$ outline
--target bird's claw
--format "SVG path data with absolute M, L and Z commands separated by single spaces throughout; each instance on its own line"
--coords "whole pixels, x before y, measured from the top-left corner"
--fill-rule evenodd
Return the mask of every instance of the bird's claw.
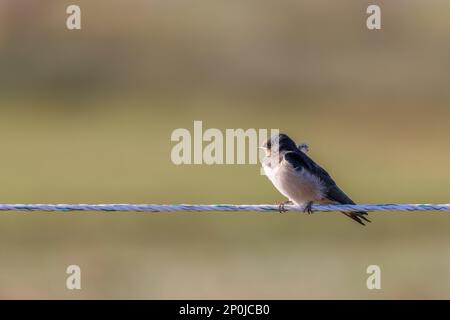
M 309 202 L 305 205 L 305 206 L 303 210 L 304 213 L 312 214 L 313 212 L 312 208 L 313 202 L 311 201 Z
M 285 204 L 286 203 L 282 202 L 278 204 L 278 209 L 279 213 L 284 213 L 288 210 L 285 209 Z
M 278 203 L 278 209 L 279 213 L 284 213 L 288 211 L 285 207 L 286 204 L 292 204 L 292 202 L 290 201 L 286 201 L 284 202 Z

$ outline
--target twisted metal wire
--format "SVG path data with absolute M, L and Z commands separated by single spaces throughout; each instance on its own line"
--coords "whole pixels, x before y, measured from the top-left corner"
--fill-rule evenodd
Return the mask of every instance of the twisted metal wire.
M 279 206 L 266 204 L 256 205 L 248 205 L 244 204 L 240 205 L 228 204 L 175 204 L 171 205 L 157 204 L 0 204 L 0 211 L 33 211 L 56 212 L 81 211 L 127 212 L 179 212 L 183 211 L 198 212 L 230 212 L 243 211 L 266 212 L 279 212 Z M 312 212 L 334 212 L 343 211 L 347 212 L 364 211 L 378 212 L 379 211 L 437 211 L 450 212 L 450 204 L 360 204 L 356 205 L 312 205 Z M 284 207 L 285 211 L 299 212 L 303 212 L 304 206 L 286 205 Z

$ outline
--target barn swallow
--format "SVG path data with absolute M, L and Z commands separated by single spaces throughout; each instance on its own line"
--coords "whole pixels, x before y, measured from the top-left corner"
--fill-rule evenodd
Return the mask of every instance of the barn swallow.
M 266 141 L 262 147 L 265 151 L 265 155 L 262 164 L 265 173 L 280 193 L 287 197 L 289 201 L 281 203 L 279 208 L 280 212 L 285 212 L 284 205 L 289 204 L 304 205 L 304 212 L 312 213 L 312 203 L 327 204 L 355 204 L 337 185 L 328 173 L 305 154 L 306 148 L 298 148 L 304 145 L 298 147 L 292 139 L 285 134 L 276 134 Z M 366 217 L 367 212 L 362 211 L 358 212 L 341 212 L 358 223 L 365 225 L 363 221 L 370 222 Z

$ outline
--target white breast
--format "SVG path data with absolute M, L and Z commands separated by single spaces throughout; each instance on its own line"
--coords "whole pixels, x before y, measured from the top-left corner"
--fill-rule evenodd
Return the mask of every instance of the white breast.
M 278 164 L 270 166 L 267 162 L 263 162 L 263 167 L 265 173 L 277 189 L 281 193 L 296 204 L 302 204 L 311 201 L 318 202 L 323 198 L 324 190 L 324 185 L 320 179 L 305 169 L 297 171 L 287 162 L 284 160 Z

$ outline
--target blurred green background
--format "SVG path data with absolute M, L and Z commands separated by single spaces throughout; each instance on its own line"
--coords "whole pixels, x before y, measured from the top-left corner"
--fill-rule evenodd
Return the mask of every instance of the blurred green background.
M 450 1 L 331 1 L 278 1 L 137 0 L 55 1 L 1 0 L 0 5 L 0 141 L 3 151 L 0 160 L 0 203 L 274 203 L 284 199 L 254 165 L 175 166 L 170 159 L 172 130 L 179 128 L 192 128 L 194 120 L 202 120 L 205 128 L 278 128 L 300 142 L 308 142 L 311 156 L 324 167 L 357 203 L 448 203 L 450 199 L 450 89 Z M 372 224 L 363 228 L 340 214 L 324 213 L 309 216 L 301 214 L 215 213 L 146 214 L 140 213 L 26 213 L 0 212 L 0 298 L 94 298 L 157 299 L 238 298 L 311 299 L 450 298 L 450 215 L 438 213 L 371 213 Z M 368 31 L 365 24 L 367 5 L 377 2 L 382 8 L 382 30 Z M 66 30 L 66 6 L 78 4 L 82 11 L 82 31 Z M 82 291 L 66 290 L 66 269 L 72 263 L 82 268 Z M 366 289 L 366 268 L 373 263 L 382 269 L 382 290 Z

